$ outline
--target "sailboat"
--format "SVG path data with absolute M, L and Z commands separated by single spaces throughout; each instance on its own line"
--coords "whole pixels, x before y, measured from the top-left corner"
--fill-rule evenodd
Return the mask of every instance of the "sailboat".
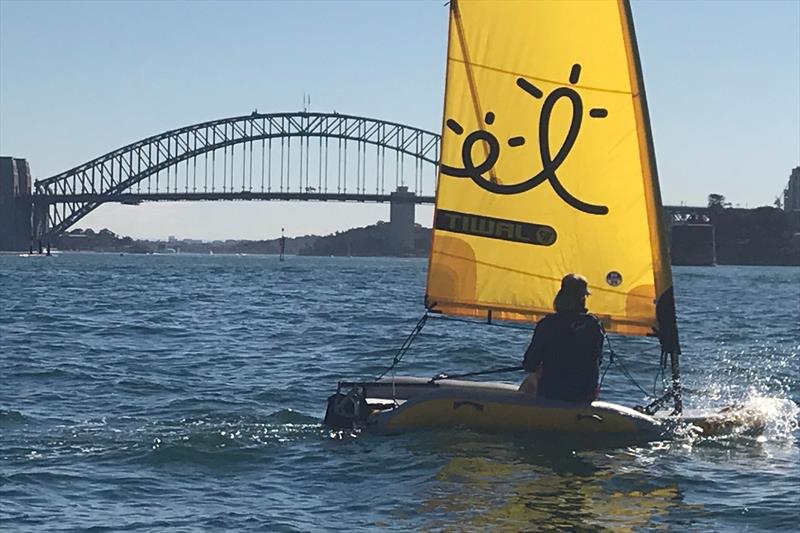
M 665 226 L 643 80 L 628 0 L 507 2 L 451 0 L 442 144 L 425 299 L 426 313 L 396 356 L 390 376 L 371 381 L 340 382 L 336 393 L 328 399 L 326 422 L 331 427 L 360 427 L 389 433 L 421 428 L 464 427 L 475 429 L 617 435 L 644 441 L 668 438 L 679 424 L 689 424 L 706 434 L 717 434 L 745 424 L 757 429 L 760 419 L 731 410 L 684 414 L 679 363 L 680 347 Z M 603 401 L 579 404 L 552 400 L 520 392 L 517 385 L 448 378 L 396 377 L 394 368 L 430 316 L 447 316 L 487 323 L 534 323 L 549 314 L 563 275 L 576 272 L 588 279 L 591 292 L 590 308 L 608 333 L 658 338 L 662 369 L 668 368 L 672 378 L 663 396 L 638 409 Z M 670 403 L 671 413 L 657 416 Z

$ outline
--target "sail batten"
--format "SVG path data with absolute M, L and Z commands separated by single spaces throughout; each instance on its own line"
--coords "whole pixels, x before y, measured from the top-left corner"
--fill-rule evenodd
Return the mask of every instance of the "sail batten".
M 671 320 L 663 295 L 671 295 L 672 282 L 661 217 L 661 206 L 640 67 L 627 3 L 621 0 L 583 1 L 489 2 L 458 0 L 451 2 L 441 157 L 425 305 L 445 314 L 533 322 L 550 312 L 562 276 L 573 271 L 587 277 L 592 294 L 588 305 L 610 331 L 636 335 L 652 335 L 664 329 L 664 320 Z

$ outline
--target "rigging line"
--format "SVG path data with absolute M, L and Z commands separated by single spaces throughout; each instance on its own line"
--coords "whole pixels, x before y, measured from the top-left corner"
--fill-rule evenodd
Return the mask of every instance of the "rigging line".
M 627 369 L 622 360 L 614 350 L 608 334 L 604 331 L 604 336 L 607 342 L 609 353 L 609 362 L 602 374 L 600 382 L 601 388 L 606 374 L 612 365 L 616 362 L 620 368 L 622 374 L 648 398 L 653 398 L 656 394 L 651 394 L 642 387 L 639 384 Z M 428 318 L 472 324 L 485 324 L 510 329 L 532 331 L 535 327 L 531 327 L 494 322 L 487 322 L 437 315 L 430 315 L 424 318 Z M 387 373 L 383 373 L 378 379 Z M 466 377 L 466 375 L 456 377 Z M 663 374 L 663 366 L 661 371 Z
M 662 387 L 666 389 L 665 385 L 664 384 L 664 368 L 660 367 L 658 371 L 656 373 L 654 377 L 653 383 L 652 392 L 653 397 L 657 396 L 656 389 L 657 383 L 660 375 L 661 377 L 662 383 Z
M 610 338 L 607 333 L 603 332 L 606 339 L 610 355 L 609 366 L 613 362 L 617 362 L 624 376 L 628 378 L 646 397 L 650 398 L 654 397 L 650 393 L 640 386 L 627 369 L 622 360 L 613 349 Z
M 605 369 L 602 373 L 601 378 L 599 384 L 600 389 L 602 389 L 605 377 L 608 371 L 612 365 L 613 363 L 613 358 L 610 357 Z
M 599 384 L 599 388 L 601 389 L 606 375 L 609 370 L 615 361 L 615 353 L 612 348 L 610 340 L 607 333 L 601 323 L 601 330 L 609 350 L 609 360 L 607 365 L 605 369 L 602 374 Z
M 447 60 L 460 63 L 474 67 L 523 78 L 556 85 L 561 85 L 565 82 L 530 75 L 516 71 L 491 66 L 471 61 L 467 61 L 461 58 L 449 56 Z M 572 85 L 581 89 L 614 94 L 630 95 L 635 97 L 639 95 L 629 90 L 619 89 L 609 89 L 579 84 Z
M 419 320 L 413 330 L 404 341 L 396 353 L 393 358 L 392 364 L 379 375 L 374 381 L 377 381 L 384 377 L 389 372 L 394 370 L 410 347 L 416 337 L 422 329 L 430 316 L 427 311 Z

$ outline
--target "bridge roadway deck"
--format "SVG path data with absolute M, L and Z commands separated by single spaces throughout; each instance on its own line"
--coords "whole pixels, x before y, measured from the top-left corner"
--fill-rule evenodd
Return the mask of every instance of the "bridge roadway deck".
M 255 200 L 345 202 L 371 203 L 410 202 L 417 204 L 435 204 L 435 196 L 398 195 L 362 193 L 346 193 L 304 192 L 300 191 L 290 192 L 236 191 L 234 192 L 224 192 L 126 193 L 109 195 L 96 193 L 32 195 L 33 203 L 44 204 L 79 202 L 119 203 L 133 205 L 145 202 L 212 201 L 246 201 Z M 663 208 L 678 221 L 693 215 L 706 215 L 709 211 L 708 207 L 692 206 L 667 206 Z
M 370 202 L 383 203 L 412 201 L 417 204 L 433 204 L 436 198 L 432 196 L 401 195 L 358 193 L 278 192 L 237 191 L 237 192 L 209 192 L 145 193 L 126 193 L 109 195 L 88 193 L 76 194 L 68 194 L 32 195 L 33 202 L 47 204 L 77 202 L 89 202 L 135 204 L 147 201 L 165 202 L 186 201 L 218 201 L 222 200 L 233 201 L 263 200 L 308 201 Z

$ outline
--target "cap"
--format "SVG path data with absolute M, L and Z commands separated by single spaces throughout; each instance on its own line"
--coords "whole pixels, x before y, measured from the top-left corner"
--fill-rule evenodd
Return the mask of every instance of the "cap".
M 559 292 L 562 292 L 571 296 L 583 296 L 590 295 L 591 293 L 588 288 L 588 283 L 585 277 L 572 273 L 570 273 L 563 277 L 561 283 L 561 288 Z

